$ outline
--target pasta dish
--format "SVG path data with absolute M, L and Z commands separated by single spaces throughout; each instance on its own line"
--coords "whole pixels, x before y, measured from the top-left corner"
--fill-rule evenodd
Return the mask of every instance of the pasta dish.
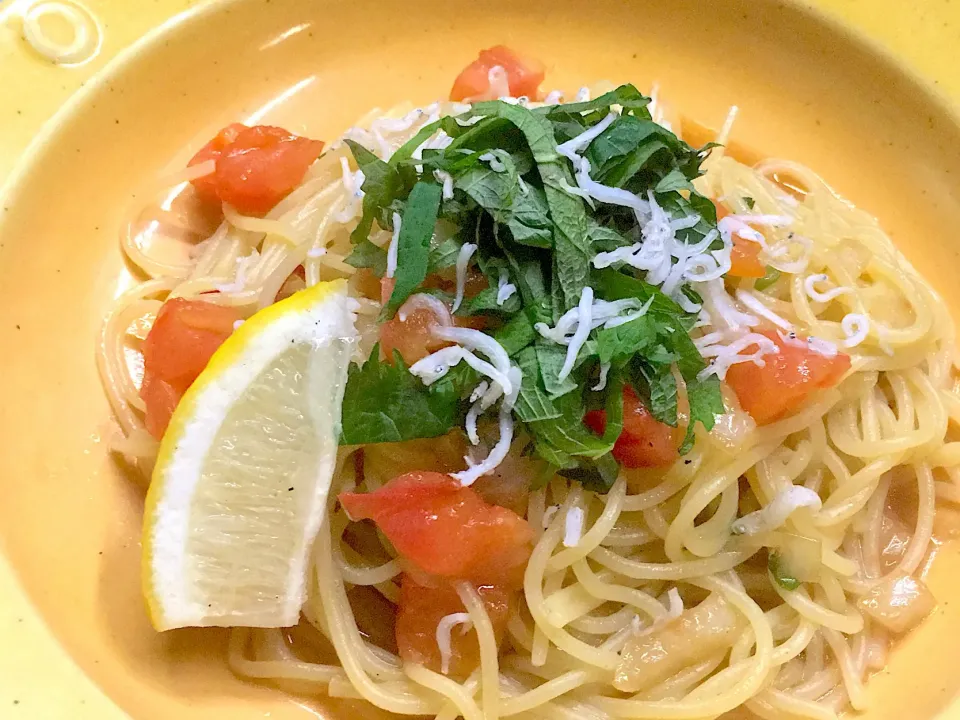
M 960 410 L 951 321 L 945 305 L 868 214 L 843 199 L 812 171 L 794 162 L 760 157 L 734 131 L 735 107 L 716 134 L 630 84 L 584 89 L 574 97 L 542 92 L 544 66 L 501 45 L 485 51 L 457 77 L 448 101 L 371 112 L 329 145 L 270 126 L 227 125 L 123 228 L 122 251 L 143 276 L 104 320 L 99 364 L 122 433 L 113 448 L 149 480 L 144 533 L 144 593 L 155 628 L 232 626 L 228 663 L 238 676 L 295 694 L 351 698 L 391 713 L 445 718 L 712 718 L 741 707 L 761 718 L 831 719 L 869 705 L 868 676 L 885 665 L 890 646 L 929 615 L 936 602 L 922 577 L 933 555 L 936 504 L 960 501 Z

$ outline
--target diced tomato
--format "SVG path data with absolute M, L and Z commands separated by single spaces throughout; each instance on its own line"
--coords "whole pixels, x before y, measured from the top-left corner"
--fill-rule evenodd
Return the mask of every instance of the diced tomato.
M 686 143 L 695 148 L 701 147 L 709 142 L 715 141 L 719 134 L 717 130 L 706 126 L 691 118 L 683 116 L 680 120 L 681 130 L 680 135 Z M 734 139 L 728 139 L 724 146 L 724 156 L 732 158 L 745 165 L 752 166 L 768 158 L 747 145 L 743 144 Z
M 175 298 L 163 304 L 151 329 L 143 343 L 144 375 L 140 394 L 146 405 L 146 423 L 148 431 L 159 439 L 163 434 L 176 406 L 183 394 L 206 366 L 214 352 L 233 331 L 234 324 L 241 316 L 232 308 L 202 301 Z
M 395 278 L 384 277 L 380 279 L 380 297 L 381 305 L 386 305 L 388 302 L 392 294 L 396 284 Z
M 467 580 L 478 585 L 490 584 L 510 588 L 519 588 L 532 547 L 533 532 L 525 520 L 510 510 L 484 502 L 477 493 L 445 474 L 419 471 L 400 475 L 373 493 L 342 493 L 338 498 L 351 519 L 373 519 L 404 559 L 413 569 L 438 578 Z
M 402 306 L 393 318 L 380 326 L 380 345 L 382 357 L 389 362 L 393 362 L 393 351 L 397 350 L 408 366 L 449 344 L 449 343 L 433 336 L 433 329 L 439 326 L 449 326 L 453 324 L 452 315 L 447 311 L 441 315 L 441 303 L 427 305 L 418 303 L 411 309 Z M 385 278 L 381 282 L 383 296 L 388 300 L 393 288 L 393 280 Z
M 542 63 L 537 60 L 520 55 L 506 46 L 499 45 L 480 52 L 478 58 L 466 67 L 457 77 L 451 90 L 450 99 L 454 101 L 469 100 L 495 100 L 502 92 L 490 86 L 489 71 L 496 66 L 502 67 L 506 74 L 510 95 L 515 97 L 524 96 L 537 99 L 540 85 L 545 78 L 545 69 Z
M 193 165 L 212 159 L 217 163 L 215 173 L 192 181 L 199 195 L 205 200 L 226 202 L 242 213 L 261 216 L 271 209 L 301 182 L 308 168 L 320 154 L 324 146 L 324 142 L 294 135 L 279 127 L 267 126 L 247 127 L 234 123 L 220 131 L 217 136 L 194 156 L 188 164 Z
M 731 256 L 731 268 L 727 274 L 732 277 L 755 278 L 762 278 L 766 273 L 766 268 L 759 257 L 762 247 L 757 243 L 734 235 Z M 732 213 L 723 205 L 715 202 L 718 221 Z
M 404 575 L 401 581 L 400 601 L 396 621 L 396 640 L 401 658 L 406 662 L 421 664 L 439 673 L 442 669 L 442 657 L 437 641 L 437 627 L 442 618 L 450 614 L 465 612 L 465 608 L 455 589 L 448 585 L 430 587 L 419 584 L 409 575 Z M 474 629 L 464 632 L 464 626 L 455 626 L 450 634 L 451 648 L 449 674 L 456 677 L 464 677 L 479 665 L 479 648 L 477 635 Z M 494 629 L 498 644 L 503 636 L 510 610 L 512 594 L 505 589 L 492 586 L 479 586 L 478 590 Z
M 155 374 L 145 370 L 139 395 L 146 405 L 145 420 L 145 425 L 148 432 L 157 439 L 161 439 L 179 402 L 183 393 L 172 385 Z
M 188 163 L 189 167 L 209 161 L 215 162 L 219 160 L 225 148 L 235 140 L 241 131 L 246 129 L 245 125 L 238 123 L 232 123 L 221 130 L 205 146 L 198 151 Z M 203 201 L 212 204 L 220 202 L 216 171 L 191 181 L 196 192 Z
M 733 365 L 726 373 L 726 381 L 735 392 L 742 406 L 760 426 L 780 419 L 796 411 L 814 391 L 834 386 L 850 368 L 850 357 L 842 353 L 829 358 L 805 346 L 785 343 L 774 331 L 759 331 L 779 347 L 778 354 L 764 356 L 765 365 L 760 367 L 751 362 Z
M 675 435 L 675 429 L 655 419 L 629 386 L 624 386 L 623 429 L 614 446 L 612 453 L 620 464 L 628 468 L 653 467 L 663 467 L 671 465 L 678 457 L 678 450 Z M 602 410 L 593 410 L 584 415 L 584 423 L 595 433 L 602 435 L 606 428 L 606 413 Z
M 728 208 L 724 205 L 716 201 L 713 201 L 716 211 L 716 217 L 718 222 L 724 218 L 732 214 Z
M 762 248 L 758 243 L 735 236 L 733 238 L 733 245 L 731 255 L 731 267 L 727 274 L 734 277 L 753 278 L 762 278 L 766 273 L 766 268 L 759 257 Z

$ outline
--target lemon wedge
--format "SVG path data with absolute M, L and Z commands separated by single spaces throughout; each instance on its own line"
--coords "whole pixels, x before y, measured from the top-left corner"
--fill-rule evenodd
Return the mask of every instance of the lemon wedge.
M 344 280 L 318 284 L 256 313 L 226 340 L 180 402 L 161 443 L 146 502 L 143 573 L 144 591 L 152 621 L 158 631 L 187 626 L 287 627 L 296 624 L 304 600 L 307 556 L 322 523 L 336 459 L 341 404 L 349 360 L 356 340 L 354 301 L 348 297 Z

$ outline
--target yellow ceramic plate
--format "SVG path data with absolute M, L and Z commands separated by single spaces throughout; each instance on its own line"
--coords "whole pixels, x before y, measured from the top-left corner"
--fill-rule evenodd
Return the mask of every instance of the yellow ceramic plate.
M 178 166 L 219 127 L 233 120 L 264 120 L 316 137 L 331 138 L 373 105 L 388 106 L 403 100 L 426 101 L 445 94 L 456 72 L 482 47 L 505 41 L 546 61 L 549 87 L 571 88 L 602 78 L 648 84 L 655 79 L 675 106 L 709 124 L 718 124 L 733 102 L 742 108 L 735 132 L 762 151 L 796 159 L 816 169 L 852 200 L 878 216 L 904 251 L 960 312 L 960 284 L 952 277 L 960 256 L 960 196 L 960 127 L 946 105 L 877 49 L 809 10 L 768 0 L 590 0 L 547 0 L 471 2 L 377 0 L 239 0 L 202 5 L 168 21 L 187 1 L 89 0 L 101 37 L 100 54 L 78 67 L 56 68 L 39 60 L 21 43 L 18 15 L 28 3 L 0 3 L 0 177 L 10 180 L 0 211 L 0 344 L 7 350 L 0 379 L 3 495 L 0 505 L 0 589 L 0 717 L 21 718 L 218 718 L 307 718 L 306 709 L 280 693 L 235 680 L 224 665 L 225 635 L 214 631 L 155 634 L 149 627 L 139 589 L 139 533 L 143 491 L 112 464 L 102 440 L 111 426 L 94 367 L 94 345 L 101 314 L 125 282 L 116 234 L 152 179 Z M 889 667 L 870 683 L 874 707 L 867 718 L 926 720 L 949 708 L 960 684 L 956 670 L 960 632 L 960 552 L 948 543 L 929 577 L 941 607 L 897 651 Z M 889 42 L 960 98 L 955 61 L 960 3 L 866 0 L 825 1 Z M 86 80 L 27 153 L 23 149 L 40 124 Z M 316 704 L 329 716 L 356 716 L 362 709 Z M 88 78 L 113 55 L 116 61 L 94 79 Z M 29 599 L 13 584 L 11 566 Z M 167 20 L 129 48 L 135 38 Z

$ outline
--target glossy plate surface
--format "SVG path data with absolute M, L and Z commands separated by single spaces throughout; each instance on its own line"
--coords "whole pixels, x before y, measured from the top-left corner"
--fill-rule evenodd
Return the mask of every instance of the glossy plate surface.
M 0 180 L 18 160 L 0 209 L 0 344 L 9 349 L 0 376 L 3 500 L 0 504 L 0 538 L 5 558 L 26 591 L 30 609 L 15 592 L 4 566 L 0 658 L 0 718 L 87 717 L 285 719 L 310 717 L 305 708 L 280 693 L 237 681 L 224 666 L 225 633 L 187 631 L 158 635 L 149 628 L 139 590 L 139 533 L 143 489 L 116 469 L 104 447 L 112 425 L 92 360 L 100 317 L 127 280 L 116 242 L 119 228 L 153 180 L 178 167 L 222 125 L 235 120 L 281 124 L 296 132 L 330 140 L 372 107 L 410 100 L 422 104 L 446 93 L 457 71 L 483 47 L 503 41 L 545 60 L 548 88 L 572 89 L 600 79 L 634 82 L 643 89 L 658 80 L 664 97 L 680 111 L 716 127 L 732 103 L 742 108 L 734 134 L 767 154 L 793 158 L 815 168 L 844 195 L 879 217 L 896 242 L 960 315 L 960 237 L 960 132 L 955 115 L 883 54 L 810 11 L 771 1 L 592 0 L 589 13 L 577 0 L 459 3 L 454 18 L 448 2 L 236 0 L 194 7 L 122 54 L 106 73 L 85 85 L 27 154 L 22 149 L 41 118 L 107 57 L 188 3 L 138 3 L 137 18 L 124 2 L 90 3 L 103 37 L 101 56 L 78 68 L 53 68 L 21 56 L 15 15 L 0 3 Z M 903 643 L 887 670 L 873 679 L 871 720 L 932 718 L 949 707 L 959 688 L 957 639 L 960 635 L 960 550 L 947 543 L 929 580 L 941 604 L 934 616 Z M 363 709 L 316 702 L 310 707 L 330 717 L 363 716 Z M 940 57 L 953 84 L 956 57 Z M 934 73 L 934 60 L 918 51 L 916 61 Z M 63 687 L 62 701 L 40 690 Z M 843 3 L 843 11 L 856 16 L 856 3 Z M 876 13 L 889 3 L 871 0 Z

